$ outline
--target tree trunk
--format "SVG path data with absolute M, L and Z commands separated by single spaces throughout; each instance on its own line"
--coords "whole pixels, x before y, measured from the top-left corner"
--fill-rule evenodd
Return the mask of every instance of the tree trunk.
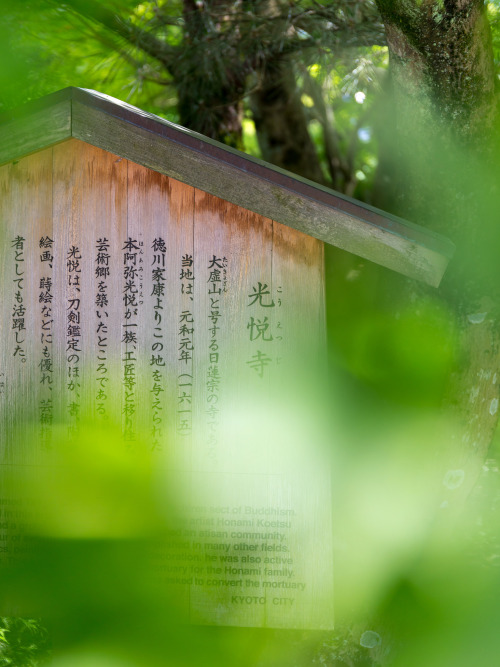
M 185 23 L 183 47 L 179 57 L 183 65 L 177 66 L 178 76 L 174 74 L 175 84 L 178 96 L 178 111 L 181 125 L 238 149 L 242 149 L 242 106 L 241 101 L 244 93 L 246 76 L 237 53 L 232 51 L 231 44 L 220 30 L 220 26 L 214 21 L 211 12 L 228 6 L 227 0 L 213 0 L 206 5 L 190 0 L 184 0 L 183 14 Z
M 457 251 L 442 285 L 441 294 L 453 308 L 461 326 L 460 364 L 450 381 L 444 408 L 456 422 L 445 446 L 448 454 L 443 486 L 454 491 L 453 498 L 459 506 L 474 484 L 496 428 L 498 410 L 500 361 L 498 328 L 500 296 L 500 283 L 496 259 L 492 257 L 491 247 L 498 247 L 497 233 L 491 217 L 491 164 L 494 159 L 492 146 L 496 110 L 495 75 L 488 21 L 482 0 L 377 0 L 385 26 L 390 55 L 390 72 L 396 121 L 395 144 L 392 148 L 399 175 L 394 211 L 411 220 L 445 234 L 457 244 Z
M 394 124 L 393 143 L 390 149 L 395 170 L 393 212 L 448 236 L 455 242 L 457 249 L 438 293 L 454 315 L 459 331 L 456 353 L 456 367 L 443 398 L 443 416 L 449 428 L 436 452 L 436 465 L 440 466 L 440 502 L 436 532 L 441 537 L 461 526 L 462 510 L 477 482 L 497 427 L 500 390 L 500 274 L 496 252 L 500 242 L 493 195 L 496 190 L 494 178 L 498 171 L 494 147 L 497 141 L 495 129 L 497 106 L 492 48 L 486 12 L 482 0 L 376 0 L 384 21 L 390 57 L 390 77 Z M 386 616 L 383 611 L 381 621 L 387 645 L 406 631 L 412 638 L 412 628 L 401 618 L 403 630 L 393 628 L 397 613 Z M 408 300 L 416 302 L 425 289 L 413 284 L 408 287 Z M 371 652 L 374 659 L 390 665 L 394 656 L 383 656 L 383 646 Z
M 258 87 L 251 97 L 251 105 L 260 149 L 264 160 L 298 175 L 320 183 L 325 181 L 314 145 L 308 131 L 304 110 L 296 84 L 292 64 L 287 58 L 278 56 L 266 64 L 262 70 Z

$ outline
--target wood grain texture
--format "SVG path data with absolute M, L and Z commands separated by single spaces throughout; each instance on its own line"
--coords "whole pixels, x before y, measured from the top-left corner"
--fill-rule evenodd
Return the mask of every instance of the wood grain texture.
M 196 385 L 196 406 L 192 464 L 192 493 L 196 506 L 239 506 L 243 503 L 242 489 L 248 489 L 251 475 L 257 465 L 259 472 L 268 473 L 258 460 L 260 452 L 248 429 L 248 417 L 252 410 L 247 388 L 254 372 L 245 362 L 250 358 L 247 330 L 247 296 L 254 281 L 271 275 L 271 221 L 259 219 L 249 212 L 196 189 L 195 195 L 194 240 L 196 276 L 196 297 L 198 304 L 196 311 L 197 344 L 195 353 Z M 232 595 L 245 596 L 244 584 L 238 585 L 239 576 L 228 576 L 221 567 L 221 572 L 236 586 L 192 587 L 190 616 L 195 623 L 208 623 L 261 626 L 265 624 L 265 607 L 257 605 L 235 609 L 230 603 Z M 260 378 L 264 389 L 269 383 L 267 378 Z M 252 494 L 256 503 L 263 493 Z M 227 539 L 229 551 L 234 540 Z
M 248 328 L 250 315 L 259 306 L 249 307 L 249 296 L 258 284 L 271 286 L 272 254 L 272 221 L 200 191 L 196 189 L 195 206 L 195 253 L 198 278 L 197 289 L 198 306 L 197 313 L 198 326 L 196 366 L 205 369 L 205 377 L 198 377 L 198 433 L 206 433 L 211 420 L 206 412 L 213 406 L 217 410 L 214 445 L 208 447 L 202 456 L 193 461 L 194 469 L 233 471 L 234 443 L 235 435 L 230 427 L 231 415 L 248 416 L 242 412 L 249 387 L 257 387 L 260 392 L 269 390 L 270 368 L 254 369 L 250 363 L 260 344 L 251 341 Z M 220 372 L 220 388 L 212 404 L 209 389 L 210 378 L 206 375 L 210 367 Z M 237 466 L 251 468 L 257 458 L 255 450 L 257 441 L 252 454 L 245 465 L 245 452 L 251 452 L 251 448 L 242 447 L 237 454 Z M 220 283 L 210 281 L 213 271 L 220 272 Z M 214 363 L 210 363 L 213 340 L 214 344 Z M 248 396 L 249 403 L 256 396 L 252 391 Z M 209 294 L 213 289 L 220 289 L 221 293 Z M 211 320 L 212 312 L 217 315 Z
M 196 377 L 193 353 L 190 359 L 185 360 L 181 347 L 189 337 L 194 348 L 197 344 L 196 327 L 194 320 L 194 298 L 196 287 L 196 277 L 194 263 L 194 212 L 195 192 L 194 188 L 169 178 L 168 219 L 167 235 L 169 252 L 169 264 L 167 274 L 172 307 L 168 315 L 170 332 L 168 357 L 172 364 L 172 373 L 175 389 L 174 409 L 173 458 L 174 464 L 184 470 L 190 469 L 192 458 L 193 426 L 194 406 L 193 401 L 196 388 Z
M 143 449 L 155 459 L 156 471 L 166 484 L 172 467 L 189 507 L 191 551 L 203 555 L 197 580 L 174 584 L 185 616 L 195 623 L 261 627 L 331 628 L 333 616 L 329 474 L 316 447 L 317 421 L 308 408 L 317 403 L 322 384 L 314 385 L 319 357 L 324 358 L 323 243 L 264 217 L 75 138 L 0 170 L 5 239 L 20 231 L 26 239 L 26 260 L 32 270 L 26 289 L 26 304 L 32 313 L 26 346 L 28 357 L 21 374 L 9 359 L 12 341 L 2 345 L 2 360 L 15 398 L 3 407 L 6 420 L 33 421 L 32 441 L 39 450 L 37 407 L 45 388 L 39 389 L 41 342 L 39 279 L 48 277 L 40 264 L 39 237 L 46 234 L 53 240 L 51 353 L 54 372 L 54 420 L 59 422 L 59 442 L 63 456 L 70 456 L 81 432 L 92 457 L 107 454 L 106 424 L 117 423 L 126 436 L 121 452 Z M 96 381 L 104 336 L 107 399 L 98 399 Z M 2 244 L 5 287 L 14 268 L 9 241 Z M 126 368 L 132 353 L 135 381 L 127 399 Z M 159 303 L 153 269 L 166 268 Z M 107 264 L 97 260 L 99 240 L 110 250 Z M 189 429 L 181 428 L 181 406 L 190 406 Z M 17 461 L 29 465 L 40 461 L 19 449 Z M 164 390 L 155 408 L 153 387 L 155 383 Z M 186 568 L 186 551 L 186 546 L 174 563 Z M 133 292 L 136 303 L 127 307 L 125 296 Z M 108 265 L 110 273 L 103 277 L 95 270 Z M 163 546 L 171 558 L 174 550 L 166 539 Z M 124 338 L 128 323 L 133 325 L 133 336 Z M 248 567 L 249 557 L 259 558 L 256 567 Z M 106 303 L 97 303 L 98 293 L 105 293 Z M 165 252 L 154 247 L 161 238 Z M 11 312 L 1 312 L 8 325 Z M 134 409 L 125 413 L 127 401 Z
M 275 471 L 282 470 L 282 483 L 287 484 L 289 496 L 295 507 L 307 508 L 307 512 L 297 512 L 294 530 L 290 537 L 290 550 L 301 555 L 296 564 L 296 577 L 308 583 L 309 592 L 297 612 L 297 624 L 306 624 L 313 616 L 320 623 L 319 614 L 324 613 L 326 619 L 333 619 L 333 568 L 327 565 L 333 562 L 332 544 L 324 525 L 332 521 L 330 508 L 323 501 L 330 493 L 330 477 L 321 460 L 321 450 L 327 427 L 321 421 L 324 416 L 320 406 L 326 391 L 325 355 L 326 347 L 324 284 L 324 245 L 316 239 L 275 222 L 273 226 L 273 260 L 272 281 L 278 300 L 274 321 L 280 358 L 279 395 L 281 399 L 282 421 L 286 423 L 286 447 L 271 449 L 270 465 Z
M 99 280 L 96 276 L 96 242 L 100 237 L 110 239 L 110 255 L 117 261 L 126 233 L 127 209 L 127 163 L 120 158 L 82 142 L 72 140 L 54 147 L 54 223 L 56 303 L 57 308 L 54 347 L 56 366 L 59 371 L 60 399 L 59 412 L 67 420 L 72 402 L 77 404 L 82 419 L 95 417 L 96 403 L 96 371 L 98 364 L 99 336 L 109 338 L 106 355 L 107 376 L 116 378 L 121 366 L 121 337 L 123 277 L 120 273 L 122 264 L 114 260 L 107 283 L 108 305 L 101 309 L 101 317 L 97 317 L 96 298 Z M 71 311 L 71 299 L 79 299 L 80 332 L 78 360 L 67 362 L 72 352 L 68 349 L 70 337 L 68 316 Z M 115 422 L 120 418 L 121 408 L 119 396 L 116 390 L 106 393 L 110 419 Z M 68 262 L 77 258 L 68 256 L 72 248 L 77 248 L 81 257 L 78 261 L 80 273 L 69 274 Z M 81 378 L 79 382 L 75 379 L 76 389 L 67 390 L 70 383 L 70 367 L 78 367 Z M 100 321 L 104 327 L 97 333 Z
M 324 277 L 324 244 L 312 237 L 275 222 L 273 226 L 273 285 L 275 290 L 279 290 L 280 307 L 277 311 L 282 329 L 280 342 L 283 372 L 307 374 L 309 369 L 317 377 L 323 362 L 326 343 Z
M 192 361 L 180 363 L 178 345 L 181 313 L 192 308 L 191 295 L 181 293 L 182 256 L 193 256 L 193 214 L 194 192 L 192 188 L 134 163 L 128 162 L 128 218 L 127 235 L 143 243 L 144 285 L 141 309 L 137 330 L 141 348 L 139 400 L 145 407 L 142 413 L 145 431 L 152 439 L 157 458 L 169 466 L 185 468 L 189 466 L 191 454 L 191 429 L 178 429 L 181 419 L 191 421 L 191 402 L 192 378 L 178 378 L 183 373 L 193 376 Z
M 52 227 L 52 150 L 48 149 L 1 168 L 1 214 L 2 228 L 1 265 L 2 307 L 0 372 L 5 373 L 5 394 L 1 396 L 3 400 L 4 430 L 2 434 L 8 444 L 8 448 L 2 447 L 2 459 L 10 463 L 28 458 L 37 460 L 40 453 L 35 445 L 38 433 L 37 425 L 40 399 L 49 397 L 44 387 L 40 393 L 33 388 L 40 388 L 40 374 L 41 348 L 39 334 L 41 323 L 39 296 L 40 264 L 39 240 L 41 235 L 50 234 Z M 17 262 L 14 240 L 22 236 L 22 249 Z M 24 320 L 23 329 L 15 328 L 16 318 Z

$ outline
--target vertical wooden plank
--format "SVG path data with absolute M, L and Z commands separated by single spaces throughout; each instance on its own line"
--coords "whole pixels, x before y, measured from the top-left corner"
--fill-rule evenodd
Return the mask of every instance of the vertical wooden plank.
M 170 486 L 167 470 L 188 471 L 190 462 L 193 371 L 192 353 L 186 361 L 180 360 L 179 341 L 188 336 L 194 345 L 194 326 L 185 319 L 186 332 L 180 334 L 184 312 L 194 313 L 194 291 L 185 287 L 194 282 L 189 279 L 190 268 L 184 265 L 193 254 L 193 189 L 169 178 L 130 162 L 128 168 L 128 237 L 138 243 L 137 260 L 142 260 L 143 271 L 137 274 L 142 276 L 139 311 L 142 315 L 133 322 L 137 340 L 137 377 L 136 394 L 138 409 L 138 429 L 146 446 L 152 455 L 158 476 Z M 172 568 L 188 569 L 190 564 L 178 552 L 177 541 L 167 531 L 152 551 L 152 566 L 157 573 L 157 589 L 175 597 L 178 612 L 188 619 L 190 591 L 189 585 L 172 581 Z M 188 476 L 184 475 L 179 484 L 177 503 L 182 504 L 188 503 Z M 178 428 L 185 422 L 189 428 Z M 188 579 L 186 575 L 176 580 Z
M 39 240 L 42 235 L 51 234 L 52 210 L 52 155 L 49 149 L 0 168 L 0 443 L 0 560 L 4 563 L 20 557 L 27 551 L 19 526 L 33 509 L 25 495 L 25 479 L 37 464 L 42 464 L 50 443 L 50 411 L 43 410 L 48 421 L 42 421 L 41 409 L 52 396 L 49 383 L 42 382 L 42 345 L 40 337 L 41 319 L 39 289 L 41 270 Z M 43 439 L 40 430 L 46 426 Z
M 200 376 L 196 394 L 196 432 L 192 459 L 193 503 L 202 509 L 199 518 L 214 529 L 198 531 L 199 542 L 207 560 L 202 584 L 191 588 L 191 618 L 194 622 L 241 625 L 264 625 L 266 611 L 265 604 L 236 607 L 230 603 L 236 597 L 255 596 L 254 585 L 255 577 L 243 579 L 242 570 L 251 571 L 242 563 L 252 555 L 245 546 L 241 552 L 235 552 L 226 521 L 243 522 L 240 507 L 256 499 L 256 492 L 245 473 L 255 469 L 256 458 L 247 440 L 255 384 L 261 390 L 269 384 L 267 374 L 255 371 L 248 364 L 255 352 L 247 331 L 249 296 L 258 285 L 271 283 L 271 222 L 229 203 L 196 190 L 195 207 L 195 247 L 197 282 L 197 312 L 198 331 L 195 367 Z M 231 515 L 219 514 L 219 509 L 231 507 Z M 224 544 L 227 551 L 217 551 L 218 544 Z M 257 449 L 261 444 L 257 439 L 254 444 Z
M 273 447 L 269 467 L 280 476 L 275 488 L 287 489 L 286 493 L 290 506 L 294 508 L 293 529 L 290 533 L 290 554 L 294 554 L 295 579 L 306 584 L 304 591 L 297 591 L 293 612 L 288 614 L 288 620 L 299 627 L 328 625 L 333 619 L 332 530 L 330 476 L 328 462 L 322 459 L 324 433 L 322 429 L 322 398 L 324 394 L 324 360 L 326 355 L 323 244 L 316 239 L 274 222 L 273 227 L 273 288 L 278 298 L 273 325 L 279 337 L 276 341 L 280 364 L 274 392 L 275 412 L 282 415 L 281 422 L 283 426 L 281 442 L 286 445 Z M 283 611 L 275 608 L 269 622 L 274 626 L 283 621 Z M 316 547 L 321 540 L 321 550 Z
M 41 354 L 40 342 L 35 333 L 40 331 L 39 281 L 40 277 L 39 241 L 41 236 L 51 232 L 52 199 L 51 148 L 2 168 L 2 277 L 2 359 L 1 364 L 5 369 L 5 396 L 6 434 L 16 439 L 16 452 L 3 448 L 3 454 L 12 460 L 25 461 L 36 455 L 35 435 L 39 429 L 39 404 L 42 394 L 47 398 L 48 392 L 40 392 L 40 375 L 38 366 Z M 23 436 L 15 435 L 19 428 L 28 430 Z
M 89 416 L 100 425 L 119 426 L 121 419 L 122 403 L 121 394 L 118 390 L 121 376 L 121 338 L 122 286 L 121 265 L 119 261 L 122 240 L 126 233 L 127 217 L 127 162 L 120 157 L 74 140 L 81 154 L 82 168 L 86 168 L 85 197 L 83 214 L 88 216 L 85 231 L 88 246 L 90 303 L 86 304 L 89 314 L 88 344 L 92 351 L 91 368 L 91 385 L 89 399 Z
M 195 189 L 174 179 L 169 179 L 168 206 L 168 228 L 167 232 L 168 260 L 167 278 L 169 289 L 166 331 L 170 345 L 167 353 L 170 385 L 168 396 L 172 398 L 173 419 L 172 424 L 169 455 L 165 461 L 170 469 L 169 480 L 174 474 L 176 482 L 175 500 L 177 504 L 172 513 L 180 508 L 182 514 L 191 501 L 190 471 L 193 442 L 194 393 L 198 380 L 194 359 L 194 351 L 198 344 L 195 298 L 196 284 L 199 279 L 196 275 L 194 239 L 194 213 Z M 192 567 L 199 565 L 192 561 L 183 560 L 182 555 L 187 549 L 180 547 L 180 557 L 177 562 L 186 567 L 186 574 L 182 579 L 192 584 L 176 583 L 169 587 L 177 602 L 177 607 L 184 620 L 188 621 L 192 586 L 195 582 Z M 179 552 L 178 541 L 168 539 L 169 550 Z M 184 518 L 181 524 L 184 536 L 187 526 Z M 195 556 L 189 547 L 189 556 Z
M 233 470 L 234 447 L 233 443 L 234 433 L 226 436 L 231 430 L 232 416 L 249 407 L 244 398 L 249 392 L 249 400 L 268 386 L 267 366 L 251 367 L 260 346 L 250 339 L 248 325 L 251 313 L 256 309 L 266 312 L 273 296 L 266 294 L 256 300 L 252 295 L 261 288 L 266 293 L 271 282 L 271 258 L 272 226 L 271 221 L 205 193 L 196 190 L 195 227 L 196 272 L 200 279 L 197 284 L 197 316 L 199 333 L 195 367 L 205 369 L 205 376 L 200 381 L 196 400 L 199 440 L 192 464 L 194 470 Z M 210 391 L 214 371 L 221 377 L 217 392 Z M 238 452 L 236 468 L 240 469 L 244 452 Z M 219 273 L 221 283 L 211 281 L 215 272 Z M 211 421 L 215 421 L 214 436 L 205 437 L 212 429 Z M 215 420 L 211 414 L 211 407 L 217 408 Z M 252 455 L 247 462 L 249 466 L 254 459 Z
M 196 274 L 195 263 L 194 232 L 194 213 L 195 189 L 169 178 L 170 189 L 169 200 L 169 264 L 168 278 L 171 289 L 172 307 L 169 319 L 171 326 L 171 359 L 173 375 L 175 421 L 172 441 L 174 447 L 170 461 L 174 469 L 189 471 L 191 466 L 193 434 L 194 396 L 196 386 L 199 381 L 194 364 L 194 351 L 198 345 L 198 325 L 195 308 L 195 293 L 199 279 Z
M 57 305 L 57 335 L 55 341 L 61 399 L 59 407 L 61 418 L 68 422 L 70 432 L 84 419 L 95 418 L 98 403 L 105 403 L 105 413 L 113 420 L 118 420 L 121 408 L 113 386 L 121 360 L 120 350 L 121 328 L 122 281 L 116 261 L 126 229 L 126 161 L 111 154 L 75 140 L 54 147 L 54 232 Z M 103 276 L 96 275 L 98 239 L 108 239 L 111 268 L 105 282 L 106 304 L 97 308 L 96 299 Z M 104 384 L 105 400 L 99 399 L 98 394 L 101 385 L 96 379 L 103 375 L 97 370 L 102 363 L 107 364 L 109 383 Z M 102 347 L 103 342 L 110 345 Z
M 168 334 L 165 328 L 167 324 L 165 314 L 168 310 L 166 300 L 168 293 L 166 278 L 167 269 L 168 197 L 169 186 L 168 178 L 131 162 L 128 167 L 128 215 L 127 236 L 137 243 L 139 250 L 134 252 L 140 264 L 131 266 L 130 282 L 137 285 L 139 317 L 132 317 L 130 322 L 123 322 L 124 334 L 130 341 L 127 348 L 138 350 L 136 387 L 138 411 L 137 415 L 138 431 L 148 448 L 159 453 L 168 449 L 168 431 L 170 423 L 169 409 L 172 404 L 173 396 L 169 396 L 167 390 L 167 363 L 166 359 Z
M 13 398 L 17 390 L 16 381 L 18 374 L 13 372 L 12 363 L 12 348 L 11 323 L 15 286 L 12 282 L 14 267 L 14 256 L 11 251 L 11 244 L 14 237 L 14 222 L 11 210 L 11 165 L 6 165 L 0 168 L 0 278 L 2 289 L 2 296 L 0 303 L 0 415 L 1 441 L 0 464 L 8 463 L 10 452 L 9 436 L 12 432 L 12 426 L 14 418 L 14 409 Z
M 142 315 L 137 322 L 138 345 L 140 350 L 138 381 L 138 401 L 144 408 L 141 412 L 141 431 L 147 435 L 147 445 L 155 455 L 157 465 L 187 466 L 190 453 L 189 429 L 178 429 L 180 420 L 190 416 L 184 410 L 192 411 L 192 358 L 187 363 L 179 359 L 179 328 L 183 310 L 192 310 L 194 294 L 183 294 L 181 289 L 188 281 L 181 279 L 183 257 L 193 256 L 193 189 L 169 178 L 130 162 L 128 170 L 128 235 L 141 245 L 143 266 Z M 178 377 L 186 371 L 186 377 Z
M 13 435 L 13 427 L 16 422 L 16 395 L 19 395 L 20 388 L 17 383 L 20 378 L 19 372 L 22 368 L 13 357 L 12 315 L 15 302 L 15 293 L 17 285 L 13 283 L 15 263 L 15 256 L 12 252 L 12 241 L 20 230 L 13 216 L 13 203 L 11 199 L 11 179 L 12 165 L 8 164 L 0 168 L 0 287 L 1 291 L 0 306 L 0 498 L 9 499 L 9 483 L 14 455 L 12 449 L 15 442 Z M 0 501 L 0 564 L 3 568 L 12 555 L 12 547 L 10 529 L 10 508 L 8 502 Z
M 280 359 L 286 367 L 291 365 L 286 363 L 287 357 L 296 365 L 299 355 L 304 359 L 304 369 L 313 368 L 316 373 L 318 354 L 323 358 L 326 341 L 325 322 L 324 283 L 324 254 L 323 243 L 314 238 L 273 221 L 273 284 L 280 304 L 276 311 L 276 317 L 280 320 L 281 336 L 279 343 L 281 350 Z
M 89 304 L 91 297 L 89 281 L 92 266 L 88 247 L 83 248 L 82 243 L 85 236 L 85 224 L 88 220 L 84 212 L 84 183 L 82 157 L 76 149 L 76 142 L 70 141 L 55 147 L 53 167 L 54 189 L 54 261 L 55 333 L 53 343 L 55 366 L 57 370 L 57 412 L 60 423 L 71 424 L 73 437 L 81 418 L 83 398 L 83 389 L 82 385 L 84 363 L 90 368 L 91 350 L 84 350 L 81 331 L 88 330 L 90 325 L 85 319 L 83 312 L 85 302 Z M 83 289 L 82 279 L 86 284 L 86 289 Z M 87 304 L 87 318 L 89 313 Z
M 53 353 L 54 315 L 53 270 L 54 266 L 53 245 L 53 150 L 49 149 L 38 154 L 39 158 L 44 160 L 45 173 L 43 179 L 46 184 L 45 188 L 44 203 L 37 217 L 32 221 L 34 234 L 33 245 L 33 269 L 36 276 L 35 280 L 34 309 L 37 314 L 34 329 L 32 334 L 36 343 L 37 351 L 35 363 L 35 369 L 38 380 L 37 403 L 37 418 L 38 426 L 35 440 L 45 456 L 49 457 L 53 447 L 55 390 L 54 385 L 54 364 Z

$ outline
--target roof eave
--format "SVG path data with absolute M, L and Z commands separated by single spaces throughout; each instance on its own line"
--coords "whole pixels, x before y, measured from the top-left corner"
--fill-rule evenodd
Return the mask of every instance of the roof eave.
M 67 88 L 44 98 L 29 103 L 13 113 L 0 117 L 0 164 L 6 163 L 73 137 L 79 139 L 210 193 L 343 249 L 434 286 L 438 286 L 454 250 L 453 244 L 446 238 L 270 165 L 153 115 L 97 92 L 76 88 Z

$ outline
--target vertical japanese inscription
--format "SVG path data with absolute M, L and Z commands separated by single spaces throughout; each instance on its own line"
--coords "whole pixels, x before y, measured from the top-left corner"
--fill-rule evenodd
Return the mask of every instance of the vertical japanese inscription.
M 221 359 L 220 338 L 220 321 L 223 316 L 222 294 L 227 291 L 227 257 L 220 258 L 213 254 L 208 264 L 208 281 L 207 296 L 209 300 L 208 319 L 209 342 L 208 347 L 208 362 L 206 380 L 206 412 L 208 416 L 207 425 L 207 454 L 210 459 L 215 460 L 219 436 L 220 418 L 220 392 L 222 378 L 220 368 Z
M 109 377 L 108 354 L 108 327 L 109 313 L 108 280 L 110 276 L 110 241 L 105 237 L 99 237 L 96 242 L 95 274 L 97 285 L 95 300 L 97 323 L 96 328 L 97 346 L 96 386 L 95 399 L 95 407 L 97 414 L 104 420 L 109 419 L 108 402 L 109 395 L 108 390 Z
M 14 301 L 12 311 L 12 329 L 14 332 L 14 337 L 15 347 L 13 351 L 13 356 L 19 358 L 24 364 L 26 361 L 26 350 L 25 346 L 26 340 L 26 319 L 25 321 L 26 310 L 24 292 L 24 279 L 25 271 L 24 267 L 25 261 L 24 257 L 25 243 L 26 239 L 19 235 L 12 240 L 11 245 L 14 252 L 14 275 L 13 282 L 15 286 L 14 297 Z
M 182 309 L 179 318 L 178 341 L 178 360 L 180 367 L 177 379 L 178 392 L 177 396 L 176 431 L 182 435 L 191 435 L 193 414 L 192 402 L 193 396 L 193 382 L 194 318 L 193 311 L 194 287 L 193 256 L 189 254 L 184 254 L 181 259 L 180 286 Z
M 248 331 L 249 339 L 252 342 L 256 341 L 256 348 L 255 352 L 246 363 L 249 367 L 255 371 L 260 378 L 263 378 L 267 367 L 274 362 L 278 362 L 277 358 L 273 359 L 268 353 L 269 344 L 276 340 L 281 340 L 282 336 L 278 334 L 273 335 L 271 328 L 271 322 L 265 310 L 269 308 L 281 307 L 281 298 L 273 299 L 268 284 L 258 281 L 257 285 L 252 286 L 252 290 L 248 297 L 247 307 L 252 307 L 256 314 L 250 316 L 246 327 Z M 281 329 L 281 324 L 278 320 L 276 327 Z M 280 286 L 278 292 L 282 291 Z
M 53 266 L 53 247 L 54 241 L 48 235 L 39 239 L 41 273 L 39 284 L 39 296 L 41 327 L 40 341 L 42 346 L 39 364 L 40 372 L 39 420 L 39 430 L 40 444 L 46 449 L 51 445 L 54 407 L 52 394 L 53 388 L 53 355 L 52 351 L 53 335 L 53 314 L 52 310 L 53 296 L 52 272 Z
M 67 406 L 68 430 L 69 435 L 75 435 L 79 427 L 81 407 L 81 369 L 80 365 L 82 349 L 81 342 L 82 333 L 81 326 L 81 263 L 82 255 L 78 246 L 71 245 L 66 254 L 67 283 L 68 295 L 66 313 L 66 342 L 67 380 L 66 387 L 69 393 Z
M 150 294 L 154 297 L 153 306 L 153 341 L 151 347 L 150 365 L 151 369 L 151 385 L 150 392 L 152 397 L 151 408 L 152 415 L 151 438 L 151 449 L 156 450 L 161 450 L 163 446 L 164 426 L 165 415 L 164 410 L 165 378 L 161 370 L 165 368 L 164 347 L 165 349 L 163 316 L 165 295 L 166 255 L 167 249 L 163 238 L 157 236 L 152 243 L 153 255 L 151 269 L 152 290 Z
M 189 486 L 202 488 L 178 561 L 163 558 L 162 569 L 192 586 L 185 596 L 195 622 L 301 627 L 322 619 L 314 610 L 321 588 L 329 589 L 316 548 L 318 534 L 326 544 L 327 527 L 321 517 L 321 483 L 303 483 L 303 466 L 295 480 L 289 433 L 283 445 L 265 437 L 275 420 L 254 397 L 267 401 L 266 387 L 282 357 L 301 358 L 303 349 L 297 346 L 293 319 L 313 322 L 314 308 L 290 311 L 297 303 L 297 285 L 289 280 L 292 274 L 309 286 L 302 300 L 308 304 L 313 281 L 304 279 L 295 254 L 276 253 L 270 223 L 215 199 L 199 196 L 199 233 L 193 229 L 193 192 L 186 187 L 154 177 L 155 200 L 149 172 L 145 169 L 129 212 L 118 221 L 113 206 L 123 206 L 124 197 L 115 196 L 109 206 L 102 190 L 108 191 L 109 182 L 67 177 L 70 169 L 80 175 L 83 160 L 72 159 L 57 182 L 69 184 L 64 190 L 65 207 L 55 205 L 56 217 L 40 216 L 40 227 L 28 234 L 24 226 L 7 232 L 5 282 L 10 286 L 3 324 L 12 331 L 6 340 L 6 372 L 0 375 L 0 393 L 12 394 L 4 385 L 22 367 L 23 379 L 36 381 L 39 442 L 49 445 L 52 420 L 51 398 L 54 393 L 54 418 L 59 415 L 58 394 L 59 376 L 63 416 L 75 425 L 86 416 L 87 398 L 97 418 L 108 420 L 113 414 L 113 386 L 119 390 L 125 440 L 134 441 L 144 434 L 151 449 L 162 449 L 171 417 L 180 436 L 173 439 L 189 472 Z M 82 225 L 90 224 L 88 239 L 81 235 Z M 290 274 L 281 267 L 285 257 L 290 265 Z M 127 199 L 137 179 L 130 177 Z M 120 162 L 114 160 L 111 169 L 121 171 Z M 30 255 L 34 256 L 36 270 L 33 276 Z M 281 434 L 286 422 L 277 418 Z M 142 229 L 150 230 L 143 243 Z M 115 387 L 114 363 L 118 365 Z M 52 269 L 52 251 L 57 259 Z
M 136 396 L 138 348 L 137 332 L 139 316 L 140 292 L 142 288 L 142 276 L 143 268 L 141 264 L 141 243 L 129 236 L 123 247 L 123 292 L 124 316 L 122 341 L 125 345 L 123 360 L 123 377 L 124 397 L 123 414 L 124 418 L 123 425 L 123 436 L 125 441 L 131 442 L 136 440 L 136 415 L 137 409 Z

